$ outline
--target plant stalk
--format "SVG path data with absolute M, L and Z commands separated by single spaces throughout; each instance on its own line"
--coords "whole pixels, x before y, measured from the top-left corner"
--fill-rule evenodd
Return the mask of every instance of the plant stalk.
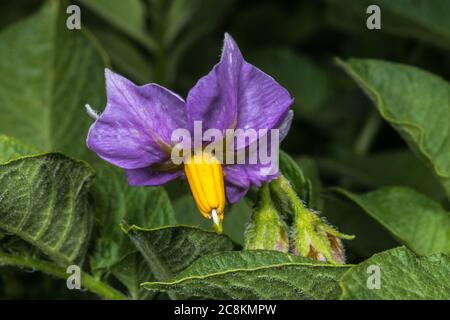
M 25 257 L 16 255 L 6 254 L 0 252 L 0 265 L 9 265 L 24 268 L 29 268 L 63 279 L 67 279 L 68 274 L 64 268 L 58 266 L 53 263 L 29 257 Z M 83 287 L 102 298 L 108 300 L 124 300 L 129 298 L 124 295 L 104 282 L 98 280 L 88 274 L 81 272 L 81 282 Z

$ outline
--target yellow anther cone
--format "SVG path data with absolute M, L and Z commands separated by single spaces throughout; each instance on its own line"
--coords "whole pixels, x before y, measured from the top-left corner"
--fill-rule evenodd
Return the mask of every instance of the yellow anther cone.
M 212 156 L 204 152 L 200 152 L 185 160 L 184 171 L 197 207 L 200 212 L 204 217 L 213 221 L 215 230 L 218 234 L 222 233 L 222 228 L 223 212 L 225 204 L 225 196 L 222 166 L 218 160 Z

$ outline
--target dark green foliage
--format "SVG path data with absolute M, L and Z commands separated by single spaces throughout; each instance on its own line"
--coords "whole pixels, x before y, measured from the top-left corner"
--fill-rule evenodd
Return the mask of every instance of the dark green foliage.
M 0 7 L 0 299 L 32 298 L 133 299 L 177 298 L 238 299 L 450 299 L 450 18 L 450 0 L 322 0 L 318 1 L 148 0 L 81 0 L 69 2 L 82 8 L 82 30 L 67 30 L 66 25 L 68 0 L 24 1 L 5 0 Z M 123 171 L 105 165 L 84 145 L 91 120 L 83 107 L 87 103 L 101 112 L 105 99 L 104 67 L 108 67 L 139 84 L 155 82 L 184 94 L 216 63 L 224 32 L 232 33 L 247 60 L 275 78 L 295 97 L 293 125 L 282 146 L 279 165 L 298 207 L 311 216 L 307 234 L 299 214 L 274 185 L 268 186 L 265 206 L 253 189 L 238 203 L 225 209 L 224 236 L 210 232 L 211 224 L 198 213 L 184 180 L 161 187 L 149 188 L 128 186 Z M 286 253 L 310 252 L 310 242 L 331 256 L 329 237 L 348 239 L 355 235 L 355 240 L 343 240 L 348 263 L 342 265 L 320 262 Z M 74 264 L 81 266 L 85 291 L 68 291 L 65 284 L 67 266 Z M 381 7 L 381 30 L 366 29 L 367 5 L 375 4 Z M 369 266 L 378 266 L 382 275 L 380 289 L 370 290 L 367 286 Z M 284 252 L 242 249 L 274 248 Z M 256 225 L 274 220 L 275 226 Z M 271 232 L 277 232 L 275 237 L 260 238 Z

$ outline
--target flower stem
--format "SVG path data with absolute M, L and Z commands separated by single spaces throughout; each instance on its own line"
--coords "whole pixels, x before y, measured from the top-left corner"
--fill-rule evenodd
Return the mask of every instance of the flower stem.
M 64 268 L 58 266 L 53 263 L 30 257 L 26 257 L 17 255 L 7 254 L 0 252 L 0 265 L 9 265 L 21 268 L 30 268 L 65 280 L 69 275 Z M 82 272 L 81 277 L 82 284 L 84 288 L 104 299 L 111 300 L 122 300 L 127 299 L 127 297 L 107 284 L 94 278 L 94 277 Z
M 367 121 L 366 122 L 355 144 L 354 149 L 354 153 L 358 156 L 365 156 L 369 150 L 373 142 L 380 127 L 381 123 L 381 119 L 379 115 L 377 110 L 372 110 Z
M 291 214 L 291 218 L 294 218 L 298 214 L 306 213 L 307 209 L 287 178 L 285 178 L 281 173 L 278 178 L 270 183 L 271 190 L 275 192 L 280 200 L 285 199 L 281 205 L 286 209 L 285 211 Z

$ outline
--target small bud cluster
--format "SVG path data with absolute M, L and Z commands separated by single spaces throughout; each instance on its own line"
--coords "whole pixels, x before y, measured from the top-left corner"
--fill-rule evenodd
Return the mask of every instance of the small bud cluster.
M 280 175 L 278 179 L 273 181 L 268 185 L 264 185 L 259 192 L 258 203 L 246 232 L 245 249 L 263 249 L 280 251 L 311 258 L 320 261 L 341 264 L 345 263 L 345 251 L 341 239 L 353 240 L 354 236 L 344 234 L 338 231 L 321 217 L 318 212 L 311 209 L 300 199 L 290 183 L 284 176 Z

